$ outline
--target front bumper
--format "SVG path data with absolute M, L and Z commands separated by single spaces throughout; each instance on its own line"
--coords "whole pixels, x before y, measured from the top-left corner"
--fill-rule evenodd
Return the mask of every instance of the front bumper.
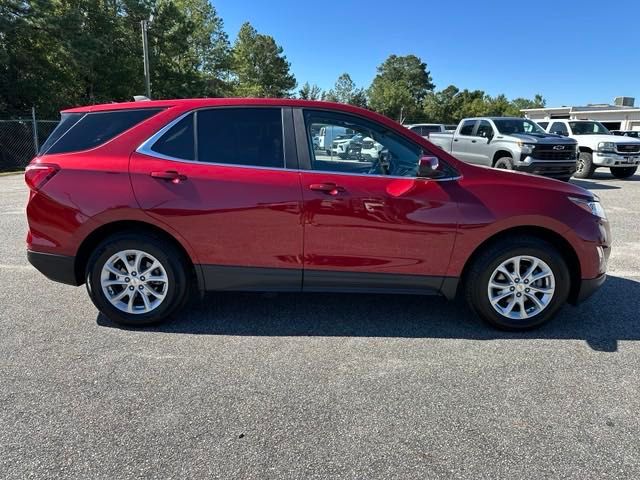
M 538 160 L 529 157 L 524 161 L 514 165 L 515 170 L 549 177 L 556 178 L 566 178 L 572 176 L 576 169 L 576 160 L 559 161 L 553 160 Z
M 622 154 L 606 152 L 600 152 L 596 151 L 593 155 L 593 164 L 599 166 L 614 167 L 618 166 L 623 167 L 637 166 L 640 165 L 640 155 L 636 154 Z
M 78 280 L 75 270 L 75 257 L 37 252 L 28 249 L 27 253 L 28 261 L 39 271 L 48 278 L 54 281 L 70 285 L 77 286 L 81 284 Z
M 606 274 L 603 273 L 599 276 L 593 279 L 582 279 L 580 285 L 577 297 L 574 303 L 577 304 L 582 302 L 588 298 L 598 289 L 599 289 L 606 279 Z

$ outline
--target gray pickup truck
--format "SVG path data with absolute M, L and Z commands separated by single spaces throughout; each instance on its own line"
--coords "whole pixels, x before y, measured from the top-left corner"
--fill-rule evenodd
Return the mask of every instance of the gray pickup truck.
M 568 181 L 575 171 L 578 154 L 577 141 L 566 137 L 547 133 L 534 122 L 525 118 L 509 117 L 484 117 L 463 119 L 454 133 L 432 133 L 429 138 L 431 142 L 465 162 L 498 168 L 522 171 Z

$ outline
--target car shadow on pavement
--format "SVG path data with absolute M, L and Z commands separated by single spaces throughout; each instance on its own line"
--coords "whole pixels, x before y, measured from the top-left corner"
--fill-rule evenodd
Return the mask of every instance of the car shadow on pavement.
M 578 179 L 572 178 L 570 183 L 588 190 L 610 190 L 621 189 L 621 187 L 616 185 L 612 185 L 604 183 L 599 183 L 595 181 L 580 180 Z
M 195 301 L 172 319 L 159 325 L 134 330 L 151 333 L 158 332 L 213 335 L 274 336 L 323 336 L 463 339 L 478 340 L 569 339 L 584 340 L 596 351 L 617 352 L 619 340 L 640 340 L 640 283 L 611 275 L 605 283 L 589 300 L 577 307 L 567 305 L 553 321 L 533 331 L 515 333 L 498 331 L 482 323 L 467 309 L 462 300 L 448 302 L 439 297 L 428 296 L 349 294 L 283 294 L 217 293 L 207 294 L 201 302 Z M 121 328 L 100 313 L 96 322 L 103 327 Z

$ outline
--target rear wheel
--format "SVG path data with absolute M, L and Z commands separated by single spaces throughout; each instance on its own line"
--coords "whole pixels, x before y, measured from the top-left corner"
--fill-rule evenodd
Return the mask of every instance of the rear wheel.
M 484 320 L 495 327 L 508 330 L 526 330 L 542 324 L 551 319 L 567 300 L 570 288 L 570 277 L 566 263 L 557 250 L 550 244 L 538 238 L 522 237 L 514 237 L 494 244 L 483 251 L 472 264 L 466 276 L 465 283 L 466 298 L 472 309 Z
M 514 168 L 513 161 L 511 157 L 502 157 L 495 161 L 494 168 L 502 169 L 511 170 L 515 169 Z
M 171 243 L 161 238 L 145 233 L 132 232 L 117 234 L 108 238 L 97 247 L 88 262 L 86 276 L 88 292 L 96 307 L 111 320 L 119 324 L 138 326 L 160 322 L 168 317 L 184 304 L 189 290 L 189 277 L 186 259 Z
M 632 176 L 636 173 L 638 167 L 619 167 L 615 168 L 610 168 L 612 175 L 617 178 L 628 178 Z
M 594 174 L 595 168 L 593 162 L 592 154 L 588 152 L 580 152 L 578 160 L 576 166 L 576 172 L 574 173 L 574 177 L 579 178 L 589 178 Z

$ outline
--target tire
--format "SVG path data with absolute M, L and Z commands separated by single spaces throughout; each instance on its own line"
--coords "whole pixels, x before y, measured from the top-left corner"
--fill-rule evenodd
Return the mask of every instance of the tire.
M 115 323 L 130 326 L 141 326 L 161 322 L 174 313 L 186 303 L 190 289 L 191 278 L 189 264 L 185 257 L 173 244 L 162 238 L 146 232 L 131 231 L 117 234 L 107 238 L 95 249 L 87 264 L 86 274 L 86 282 L 88 293 L 97 309 Z M 149 278 L 158 278 L 154 283 L 142 275 L 156 261 L 160 265 L 148 274 Z M 136 272 L 135 252 L 140 252 L 141 272 Z M 124 254 L 130 266 L 126 268 L 122 259 Z M 113 270 L 122 273 L 117 276 Z M 117 253 L 122 254 L 118 260 Z M 114 300 L 120 296 L 121 300 Z M 111 268 L 107 269 L 107 263 Z M 108 282 L 114 285 L 102 283 Z
M 566 302 L 570 289 L 570 275 L 566 263 L 560 253 L 549 243 L 535 237 L 515 236 L 500 241 L 489 246 L 474 260 L 465 276 L 464 286 L 466 299 L 472 310 L 483 320 L 494 327 L 504 330 L 519 331 L 531 329 L 549 321 Z M 510 280 L 497 268 L 520 256 L 521 269 L 518 278 L 512 276 Z M 533 264 L 533 260 L 537 260 L 539 266 L 533 270 L 533 277 L 539 276 L 550 270 L 551 274 L 530 283 L 530 277 L 523 276 Z M 504 296 L 494 307 L 490 299 L 491 294 L 495 299 Z M 492 285 L 505 284 L 505 288 L 490 288 L 490 280 L 494 280 Z M 546 288 L 547 292 L 552 291 L 550 296 L 539 291 L 533 292 L 539 288 Z M 532 294 L 538 299 L 539 305 L 535 304 L 531 298 Z M 522 316 L 522 306 L 526 314 Z M 507 271 L 516 272 L 507 267 Z M 498 312 L 498 308 L 507 314 Z M 515 297 L 520 292 L 519 298 Z
M 612 175 L 617 178 L 621 179 L 628 178 L 634 175 L 639 167 L 618 167 L 616 168 L 610 168 Z
M 590 178 L 594 174 L 595 168 L 593 162 L 592 154 L 588 152 L 580 152 L 578 160 L 576 166 L 576 172 L 574 173 L 574 177 L 582 179 Z
M 509 170 L 514 170 L 513 159 L 510 157 L 502 157 L 498 159 L 497 159 L 494 165 L 494 168 Z

